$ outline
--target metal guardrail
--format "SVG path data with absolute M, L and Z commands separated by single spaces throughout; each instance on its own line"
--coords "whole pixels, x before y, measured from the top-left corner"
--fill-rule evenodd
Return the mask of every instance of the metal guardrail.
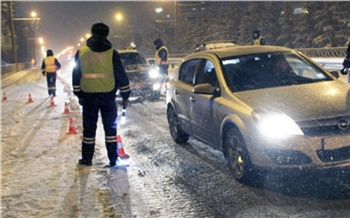
M 17 64 L 6 64 L 1 66 L 1 78 L 4 78 L 12 74 L 17 72 L 16 65 Z M 18 63 L 18 71 L 21 71 L 32 67 L 34 65 L 30 62 L 25 62 L 23 63 Z
M 331 48 L 298 48 L 294 49 L 297 50 L 310 57 L 315 57 L 325 58 L 329 57 L 336 58 L 344 58 L 345 56 L 346 51 L 347 47 L 333 47 Z M 181 62 L 182 58 L 186 56 L 188 53 L 180 53 L 178 54 L 170 54 L 169 60 L 168 60 L 170 68 L 176 68 L 179 63 Z M 10 64 L 6 65 L 2 65 L 1 68 L 1 77 L 3 78 L 11 74 L 16 72 L 16 64 Z M 33 66 L 31 62 L 28 62 L 24 63 L 18 63 L 18 71 L 23 71 L 21 70 L 27 69 Z M 147 60 L 150 60 L 155 58 L 147 58 Z
M 310 57 L 336 57 L 343 58 L 345 57 L 346 49 L 348 48 L 344 47 L 334 47 L 330 48 L 296 48 L 295 50 L 299 51 L 306 55 Z

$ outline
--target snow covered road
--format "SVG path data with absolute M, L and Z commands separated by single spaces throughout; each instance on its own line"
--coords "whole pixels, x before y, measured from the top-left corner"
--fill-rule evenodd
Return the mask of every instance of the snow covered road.
M 50 99 L 47 94 L 46 81 L 37 67 L 14 74 L 2 80 L 2 90 L 9 100 L 2 102 L 1 108 L 2 186 L 2 217 L 189 217 L 346 217 L 350 211 L 350 181 L 348 171 L 284 174 L 272 173 L 258 186 L 240 184 L 231 177 L 222 154 L 193 139 L 184 145 L 178 145 L 173 142 L 168 130 L 165 101 L 164 96 L 157 102 L 132 103 L 127 110 L 127 120 L 125 124 L 118 127 L 126 153 L 130 155 L 130 159 L 115 170 L 103 167 L 108 163 L 102 125 L 99 119 L 95 156 L 92 167 L 85 167 L 77 164 L 80 155 L 81 131 L 81 109 L 71 92 L 71 68 L 67 63 L 59 74 L 57 85 L 57 96 L 54 100 L 56 106 L 50 107 Z M 78 134 L 67 134 L 70 118 L 73 118 Z M 69 103 L 71 114 L 63 114 L 65 102 Z M 29 94 L 33 97 L 33 103 L 27 103 Z

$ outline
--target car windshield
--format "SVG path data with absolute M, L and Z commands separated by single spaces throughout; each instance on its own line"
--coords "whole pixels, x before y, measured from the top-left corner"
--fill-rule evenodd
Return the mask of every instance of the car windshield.
M 265 53 L 231 57 L 227 58 L 221 59 L 225 79 L 227 84 L 232 92 L 251 90 L 284 86 L 295 85 L 309 83 L 332 80 L 332 78 L 310 62 L 298 55 L 290 52 L 280 52 L 278 53 Z
M 145 58 L 138 53 L 134 52 L 129 52 L 131 53 L 120 53 L 120 55 L 122 62 L 124 66 L 132 65 L 147 64 Z

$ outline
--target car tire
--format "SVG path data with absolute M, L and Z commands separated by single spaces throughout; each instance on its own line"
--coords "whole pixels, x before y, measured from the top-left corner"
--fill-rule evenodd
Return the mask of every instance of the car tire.
M 170 106 L 167 111 L 167 116 L 169 127 L 170 133 L 172 138 L 176 143 L 180 144 L 184 144 L 188 141 L 189 137 L 189 135 L 182 130 L 180 125 L 178 117 L 173 107 L 171 106 Z
M 237 128 L 230 128 L 225 135 L 224 142 L 224 147 L 225 157 L 228 163 L 230 170 L 237 181 L 244 183 L 250 182 L 253 177 L 254 171 L 252 166 L 247 148 L 244 140 L 240 132 Z

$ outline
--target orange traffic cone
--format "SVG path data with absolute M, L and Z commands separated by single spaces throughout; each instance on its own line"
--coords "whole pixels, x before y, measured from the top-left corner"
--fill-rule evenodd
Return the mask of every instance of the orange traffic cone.
M 117 135 L 117 150 L 118 156 L 122 159 L 123 159 L 129 158 L 129 154 L 128 156 L 124 151 L 123 145 L 122 142 L 120 135 Z
M 2 101 L 7 101 L 8 100 L 5 92 L 3 93 L 3 97 Z
M 65 103 L 65 108 L 63 114 L 70 114 L 71 113 L 69 109 L 68 103 L 66 101 Z
M 29 103 L 33 102 L 33 100 L 31 94 L 29 92 L 29 95 L 27 103 Z
M 69 128 L 67 134 L 77 134 L 77 132 L 74 124 L 73 117 L 70 117 L 69 122 Z
M 56 106 L 54 102 L 54 99 L 52 95 L 50 97 L 50 103 L 49 107 L 51 107 Z

